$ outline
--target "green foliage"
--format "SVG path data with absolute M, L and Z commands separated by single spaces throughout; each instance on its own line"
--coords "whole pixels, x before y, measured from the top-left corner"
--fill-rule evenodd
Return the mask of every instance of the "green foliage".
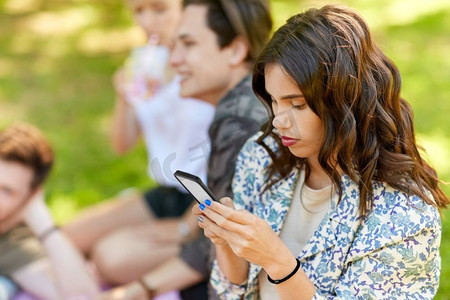
M 141 32 L 132 26 L 132 22 L 123 1 L 103 0 L 99 1 L 75 0 L 69 1 L 47 0 L 0 0 L 1 17 L 0 22 L 0 64 L 0 127 L 15 121 L 25 121 L 36 125 L 44 131 L 55 147 L 57 158 L 56 165 L 46 188 L 47 197 L 53 213 L 59 222 L 65 222 L 83 208 L 111 197 L 123 189 L 133 186 L 143 189 L 152 184 L 146 174 L 146 159 L 144 146 L 140 144 L 127 155 L 119 157 L 111 151 L 109 143 L 110 117 L 114 100 L 110 77 L 115 69 L 120 65 L 130 49 L 142 40 Z M 450 7 L 445 0 L 429 0 L 425 6 L 420 0 L 346 0 L 340 2 L 352 6 L 365 16 L 373 30 L 376 42 L 400 68 L 403 80 L 403 95 L 414 107 L 416 130 L 419 142 L 425 146 L 430 160 L 445 181 L 450 181 L 450 138 L 449 105 L 450 91 Z M 450 299 L 450 282 L 445 279 L 450 277 L 450 214 L 446 212 L 447 218 L 443 218 L 441 287 L 437 299 Z M 314 1 L 272 0 L 275 23 L 278 27 L 290 16 L 304 7 L 317 6 Z M 450 186 L 444 186 L 445 191 L 450 195 Z

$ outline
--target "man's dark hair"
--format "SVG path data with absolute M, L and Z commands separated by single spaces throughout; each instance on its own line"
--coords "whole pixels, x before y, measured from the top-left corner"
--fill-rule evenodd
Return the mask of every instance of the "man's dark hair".
M 217 36 L 218 43 L 221 48 L 228 46 L 238 35 L 246 39 L 249 45 L 249 53 L 246 61 L 252 62 L 254 61 L 268 40 L 272 27 L 272 20 L 270 12 L 269 0 L 183 0 L 183 6 L 186 7 L 190 5 L 202 5 L 206 6 L 208 10 L 207 15 L 207 25 Z
M 32 169 L 34 176 L 30 187 L 33 189 L 42 184 L 47 177 L 53 164 L 54 156 L 52 148 L 50 144 L 40 131 L 34 126 L 27 124 L 16 124 L 11 126 L 10 126 L 0 132 L 0 159 L 10 162 L 17 162 Z

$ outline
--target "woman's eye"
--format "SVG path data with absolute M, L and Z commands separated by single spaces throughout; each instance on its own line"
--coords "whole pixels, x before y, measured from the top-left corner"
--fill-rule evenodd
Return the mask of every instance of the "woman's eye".
M 294 105 L 294 103 L 292 107 L 297 110 L 301 110 L 305 108 L 306 106 L 306 104 Z

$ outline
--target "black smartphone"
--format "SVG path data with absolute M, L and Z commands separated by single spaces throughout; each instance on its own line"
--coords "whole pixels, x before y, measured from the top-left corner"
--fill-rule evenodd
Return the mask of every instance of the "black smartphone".
M 181 184 L 195 199 L 199 203 L 203 203 L 206 199 L 210 199 L 215 201 L 219 201 L 218 200 L 205 184 L 204 184 L 200 178 L 192 174 L 177 170 L 174 174 L 175 177 Z

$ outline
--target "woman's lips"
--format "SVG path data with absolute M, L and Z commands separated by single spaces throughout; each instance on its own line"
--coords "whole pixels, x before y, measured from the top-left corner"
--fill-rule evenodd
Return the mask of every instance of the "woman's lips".
M 281 141 L 284 146 L 288 147 L 292 146 L 298 142 L 300 140 L 284 136 L 281 136 Z

